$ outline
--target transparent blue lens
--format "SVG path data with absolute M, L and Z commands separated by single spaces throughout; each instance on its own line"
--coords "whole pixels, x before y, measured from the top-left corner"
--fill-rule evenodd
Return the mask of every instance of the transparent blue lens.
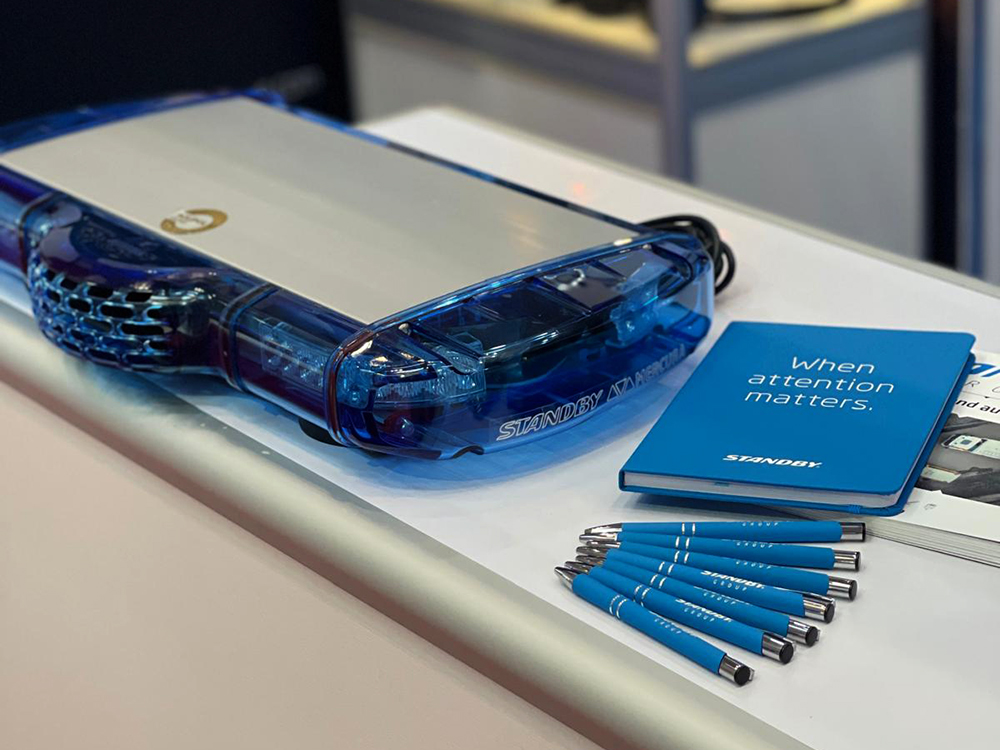
M 568 264 L 525 279 L 517 279 L 447 305 L 393 321 L 343 346 L 338 358 L 331 429 L 341 442 L 379 450 L 436 458 L 501 449 L 570 427 L 638 386 L 655 379 L 685 357 L 701 340 L 709 328 L 713 295 L 711 265 L 704 253 L 685 235 L 669 235 L 641 240 L 627 246 L 600 249 L 585 263 Z

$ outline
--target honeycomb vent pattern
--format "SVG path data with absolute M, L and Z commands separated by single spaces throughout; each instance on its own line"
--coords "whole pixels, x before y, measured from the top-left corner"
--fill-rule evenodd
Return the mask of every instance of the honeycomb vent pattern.
M 44 335 L 61 348 L 87 360 L 128 370 L 169 370 L 180 366 L 180 354 L 177 346 L 176 321 L 181 319 L 180 309 L 194 300 L 200 292 L 188 290 L 163 290 L 115 289 L 95 283 L 77 280 L 64 273 L 57 272 L 36 256 L 29 261 L 28 282 L 35 317 Z

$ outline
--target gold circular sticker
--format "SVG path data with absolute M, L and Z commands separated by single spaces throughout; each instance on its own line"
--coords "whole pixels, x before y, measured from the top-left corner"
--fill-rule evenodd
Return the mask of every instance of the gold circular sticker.
M 165 219 L 161 222 L 161 229 L 172 234 L 188 234 L 206 231 L 219 226 L 226 222 L 228 217 L 225 212 L 214 209 L 199 208 L 178 211 Z

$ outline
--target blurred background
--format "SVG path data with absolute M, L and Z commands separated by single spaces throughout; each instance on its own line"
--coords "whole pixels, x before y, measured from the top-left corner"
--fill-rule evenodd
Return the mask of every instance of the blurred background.
M 0 122 L 78 106 L 189 89 L 260 86 L 349 122 L 362 122 L 421 106 L 450 105 L 643 170 L 660 172 L 755 207 L 909 257 L 924 259 L 1000 283 L 1000 25 L 999 4 L 985 0 L 343 0 L 282 0 L 63 3 L 42 0 L 6 16 L 0 54 Z

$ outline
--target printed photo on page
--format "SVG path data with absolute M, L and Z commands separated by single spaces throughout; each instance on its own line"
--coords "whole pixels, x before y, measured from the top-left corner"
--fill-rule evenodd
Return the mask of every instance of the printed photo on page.
M 976 362 L 902 513 L 896 516 L 881 518 L 865 518 L 870 534 L 888 539 L 1000 567 L 1000 354 L 975 352 Z M 809 517 L 822 518 L 840 517 L 833 514 L 806 513 Z
M 1000 355 L 977 353 L 975 365 L 917 483 L 917 487 L 926 492 L 918 496 L 927 502 L 927 493 L 939 493 L 945 496 L 1000 506 Z
M 1000 354 L 977 352 L 975 365 L 945 425 L 902 514 L 892 518 L 880 519 L 869 526 L 876 535 L 985 563 L 1000 566 Z

